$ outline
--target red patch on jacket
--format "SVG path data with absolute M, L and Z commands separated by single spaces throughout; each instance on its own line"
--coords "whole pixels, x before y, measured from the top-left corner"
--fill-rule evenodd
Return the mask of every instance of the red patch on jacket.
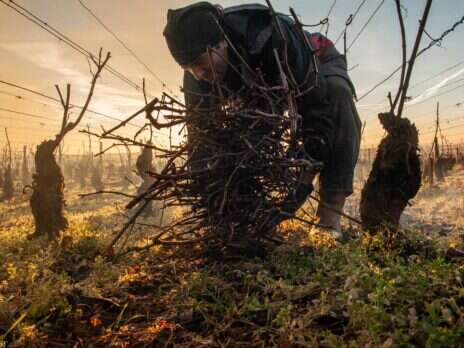
M 315 51 L 316 55 L 319 57 L 323 57 L 328 49 L 334 46 L 333 42 L 325 37 L 319 34 L 315 34 L 311 35 L 310 40 L 312 46 Z

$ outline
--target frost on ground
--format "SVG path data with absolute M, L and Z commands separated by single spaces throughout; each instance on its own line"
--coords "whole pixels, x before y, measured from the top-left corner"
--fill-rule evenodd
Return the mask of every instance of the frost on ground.
M 431 236 L 436 237 L 453 235 L 455 236 L 464 235 L 464 165 L 457 165 L 445 179 L 443 182 L 437 182 L 432 188 L 425 182 L 417 195 L 411 203 L 406 209 L 401 219 L 401 225 L 403 229 L 413 229 L 424 233 L 425 236 Z M 364 181 L 358 177 L 355 183 L 355 192 L 348 200 L 346 208 L 346 212 L 353 216 L 359 217 L 359 193 Z M 345 221 L 348 226 L 350 221 Z
M 462 165 L 456 167 L 452 172 L 450 176 L 445 177 L 444 182 L 438 183 L 433 188 L 426 187 L 421 191 L 403 216 L 403 225 L 415 228 L 427 235 L 435 235 L 442 236 L 452 234 L 457 236 L 464 235 L 464 168 Z

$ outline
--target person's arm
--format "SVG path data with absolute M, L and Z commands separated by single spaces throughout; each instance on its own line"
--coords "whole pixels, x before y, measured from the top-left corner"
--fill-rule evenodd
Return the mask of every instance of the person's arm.
M 214 99 L 211 95 L 211 85 L 205 82 L 197 81 L 190 73 L 184 72 L 183 89 L 187 112 L 188 120 L 186 124 L 187 130 L 187 138 L 189 143 L 195 143 L 195 134 L 208 128 L 208 121 L 206 117 L 201 117 L 202 110 L 206 110 L 213 107 Z M 208 155 L 205 150 L 197 146 L 197 147 L 189 149 L 189 158 L 191 162 L 191 166 L 192 170 L 200 170 L 206 168 L 207 163 L 204 159 L 208 157 Z
M 319 87 L 316 88 L 304 94 L 297 99 L 298 112 L 301 114 L 303 120 L 302 125 L 302 137 L 305 144 L 305 150 L 313 158 L 326 164 L 330 157 L 334 134 L 334 128 L 333 111 L 327 93 L 327 81 L 321 72 L 318 76 Z M 281 21 L 282 27 L 286 35 L 289 64 L 296 81 L 300 86 L 300 91 L 304 91 L 315 83 L 314 74 L 311 74 L 306 86 L 301 85 L 305 80 L 308 70 L 314 72 L 313 59 L 303 39 L 297 31 L 292 21 L 284 17 Z M 319 55 L 324 52 L 329 47 L 324 47 L 329 41 L 324 38 L 321 42 L 325 45 L 318 46 L 315 58 L 320 69 Z M 279 45 L 281 50 L 283 46 Z
M 305 151 L 313 158 L 327 164 L 330 158 L 332 148 L 334 133 L 334 127 L 333 112 L 331 104 L 325 99 L 312 104 L 310 100 L 302 100 L 299 104 L 299 110 L 303 118 L 302 127 L 302 135 L 305 146 Z

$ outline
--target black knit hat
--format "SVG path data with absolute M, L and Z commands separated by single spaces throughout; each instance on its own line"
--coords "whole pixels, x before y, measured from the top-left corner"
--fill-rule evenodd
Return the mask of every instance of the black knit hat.
M 215 20 L 218 19 L 219 11 L 215 6 L 207 2 L 199 2 L 186 7 L 173 10 L 168 10 L 167 17 L 167 24 L 163 33 L 165 37 L 171 53 L 175 60 L 181 65 L 186 65 L 192 62 L 207 50 L 208 46 L 214 47 L 222 40 L 223 35 Z

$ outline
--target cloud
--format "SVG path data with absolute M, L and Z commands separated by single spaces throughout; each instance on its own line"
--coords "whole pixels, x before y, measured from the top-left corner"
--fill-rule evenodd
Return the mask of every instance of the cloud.
M 454 79 L 464 73 L 464 68 L 447 77 L 441 81 L 437 84 L 429 88 L 415 98 L 414 98 L 407 104 L 409 105 L 413 105 L 418 103 L 434 95 L 443 87 L 450 81 Z
M 76 66 L 78 62 L 65 57 L 57 44 L 53 42 L 42 42 L 25 41 L 21 42 L 0 43 L 0 48 L 4 49 L 17 55 L 44 70 L 55 73 L 61 81 L 65 81 L 72 84 L 72 102 L 78 104 L 83 101 L 87 95 L 90 85 L 91 76 L 89 71 L 82 72 Z M 96 87 L 96 91 L 91 103 L 92 108 L 103 113 L 111 114 L 115 116 L 131 112 L 135 109 L 140 108 L 143 104 L 143 99 L 140 92 L 129 90 L 124 90 L 106 85 L 104 80 L 107 80 L 108 74 L 103 74 Z M 43 76 L 45 81 L 50 80 L 50 74 L 44 71 Z M 51 85 L 58 81 L 50 81 Z

